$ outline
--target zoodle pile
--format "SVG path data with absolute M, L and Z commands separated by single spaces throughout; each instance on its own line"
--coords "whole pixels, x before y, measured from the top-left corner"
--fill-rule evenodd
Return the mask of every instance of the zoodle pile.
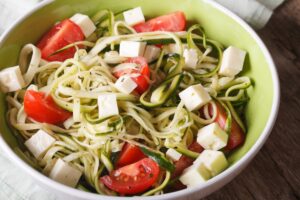
M 156 195 L 200 185 L 226 168 L 228 164 L 225 157 L 242 145 L 245 139 L 246 128 L 240 117 L 249 99 L 245 90 L 252 84 L 247 76 L 228 76 L 221 73 L 224 47 L 219 42 L 207 38 L 200 24 L 195 24 L 186 29 L 185 13 L 179 11 L 145 21 L 138 21 L 140 8 L 114 13 L 110 10 L 101 10 L 90 18 L 96 28 L 89 34 L 80 26 L 87 16 L 80 14 L 75 17 L 58 22 L 36 45 L 30 44 L 25 45 L 20 53 L 19 66 L 23 80 L 21 88 L 14 91 L 8 89 L 7 100 L 9 107 L 7 115 L 8 120 L 21 144 L 18 154 L 41 172 L 59 182 L 83 190 L 108 195 Z M 208 157 L 213 162 L 220 162 L 220 169 L 216 169 L 205 161 Z M 196 184 L 188 181 L 189 174 L 194 176 Z M 190 97 L 179 94 L 183 92 L 193 91 Z M 150 56 L 143 53 L 144 48 L 149 48 Z M 202 140 L 198 134 L 207 130 Z M 134 19 L 125 15 L 133 12 Z M 190 105 L 189 98 L 197 105 Z M 204 102 L 197 104 L 197 98 Z M 213 140 L 209 134 L 215 134 Z M 124 86 L 126 80 L 129 86 Z M 193 95 L 198 95 L 195 101 Z M 124 56 L 124 52 L 131 55 Z

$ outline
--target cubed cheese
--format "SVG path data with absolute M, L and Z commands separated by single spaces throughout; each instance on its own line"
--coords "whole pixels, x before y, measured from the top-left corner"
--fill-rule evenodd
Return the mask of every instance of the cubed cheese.
M 182 183 L 188 187 L 193 187 L 198 185 L 206 181 L 211 178 L 211 175 L 209 171 L 204 165 L 205 164 L 201 163 L 197 166 L 193 165 L 185 169 L 182 175 L 181 175 L 179 179 Z
M 198 53 L 196 49 L 185 49 L 183 53 L 183 57 L 185 58 L 185 68 L 189 68 L 194 69 L 197 67 L 198 59 L 199 61 L 198 57 Z
M 147 61 L 149 63 L 155 60 L 159 57 L 161 51 L 162 50 L 154 45 L 147 45 L 145 50 L 144 57 Z
M 132 26 L 140 23 L 145 22 L 145 20 L 141 7 L 136 7 L 136 8 L 123 12 L 124 19 L 126 23 L 130 26 Z
M 49 175 L 50 178 L 65 185 L 72 187 L 75 187 L 77 184 L 82 174 L 82 172 L 78 169 L 73 166 L 72 166 L 61 159 L 58 159 L 56 162 Z
M 133 81 L 131 77 L 127 75 L 123 75 L 125 76 L 121 76 L 115 83 L 115 87 L 121 92 L 126 94 L 130 94 L 137 86 L 136 82 L 134 81 Z
M 206 149 L 215 150 L 219 150 L 227 145 L 228 135 L 225 131 L 222 130 L 218 124 L 219 123 L 212 123 L 200 129 L 199 130 L 197 136 L 197 141 L 200 145 Z
M 232 77 L 236 75 L 240 72 L 242 71 L 245 58 L 246 54 L 246 52 L 238 48 L 231 46 L 224 51 L 222 61 L 219 72 L 220 75 Z
M 34 156 L 35 158 L 40 159 L 43 155 L 53 144 L 56 140 L 43 130 L 40 130 L 36 133 L 29 139 L 25 142 L 25 145 Z
M 90 36 L 96 29 L 96 27 L 93 22 L 87 15 L 83 15 L 83 14 L 78 13 L 76 14 L 69 19 L 72 21 L 80 27 L 83 33 L 86 38 Z
M 194 85 L 190 86 L 181 92 L 179 94 L 180 99 L 182 100 L 188 110 L 191 111 L 199 109 L 201 107 L 211 101 L 211 98 L 207 91 L 205 90 L 201 84 L 196 84 L 198 85 Z
M 25 82 L 21 73 L 19 66 L 13 66 L 15 67 L 10 67 L 5 69 L 0 72 L 0 82 L 1 90 L 4 92 L 13 92 L 21 89 L 25 86 Z
M 199 166 L 202 162 L 206 168 L 211 172 L 212 176 L 215 176 L 227 168 L 228 164 L 227 160 L 223 152 L 219 151 L 209 150 L 204 150 L 196 160 L 195 160 L 193 165 Z
M 38 86 L 33 84 L 32 84 L 28 86 L 27 90 L 39 91 L 38 90 Z
M 112 93 L 105 93 L 98 96 L 98 104 L 99 114 L 99 118 L 103 118 L 115 115 L 118 115 L 119 113 L 117 101 L 116 95 Z
M 182 155 L 182 154 L 175 150 L 176 149 L 170 148 L 169 148 L 166 153 L 166 156 L 170 159 L 174 161 L 178 161 Z
M 143 56 L 145 50 L 146 44 L 146 42 L 127 41 L 121 41 L 120 45 L 120 49 L 119 50 L 120 56 L 127 57 L 134 57 Z
M 74 117 L 70 117 L 70 118 L 65 121 L 64 121 L 63 125 L 65 128 L 66 129 L 71 129 L 69 128 L 73 126 L 75 122 L 73 118 Z

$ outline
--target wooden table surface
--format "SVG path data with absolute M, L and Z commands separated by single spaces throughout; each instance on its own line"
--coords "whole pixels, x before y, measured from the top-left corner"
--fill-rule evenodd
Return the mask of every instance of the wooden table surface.
M 276 10 L 267 26 L 258 32 L 269 49 L 273 57 L 276 64 L 280 80 L 281 88 L 281 102 L 278 117 L 272 133 L 264 146 L 247 168 L 235 179 L 230 183 L 218 191 L 209 196 L 204 200 L 246 200 L 250 199 L 261 200 L 295 200 L 300 199 L 300 0 L 287 0 L 283 5 Z

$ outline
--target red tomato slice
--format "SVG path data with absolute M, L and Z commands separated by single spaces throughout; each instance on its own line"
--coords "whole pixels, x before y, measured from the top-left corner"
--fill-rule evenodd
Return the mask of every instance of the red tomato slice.
M 140 94 L 144 93 L 148 88 L 149 86 L 150 74 L 150 70 L 146 60 L 144 57 L 137 57 L 133 58 L 129 58 L 123 63 L 134 63 L 138 65 L 138 69 L 124 69 L 117 71 L 114 72 L 114 76 L 118 78 L 124 75 L 128 74 L 132 74 L 132 76 L 131 78 L 135 81 L 138 86 L 137 85 L 136 91 Z
M 70 20 L 68 19 L 67 19 L 55 25 L 46 35 L 45 34 L 42 38 L 38 43 L 37 46 L 41 51 L 42 55 L 42 58 L 48 61 L 63 61 L 69 58 L 73 57 L 76 51 L 75 47 L 70 48 L 63 51 L 54 55 L 50 55 L 56 52 L 58 50 L 66 46 L 67 45 L 75 42 L 84 40 L 85 37 L 80 27 Z
M 64 121 L 72 116 L 72 113 L 69 112 L 59 107 L 54 101 L 51 96 L 45 96 L 45 93 L 41 92 L 37 92 L 32 90 L 27 90 L 24 97 L 24 109 L 27 115 L 31 118 L 39 122 L 53 124 L 58 124 L 64 122 Z
M 175 169 L 173 173 L 172 174 L 172 178 L 175 178 L 181 175 L 184 170 L 185 169 L 193 164 L 193 163 L 195 159 L 193 159 L 189 157 L 182 155 L 179 160 L 175 162 Z M 202 146 L 195 141 L 190 145 L 189 145 L 188 149 L 195 152 L 200 153 L 204 150 Z
M 159 31 L 163 31 L 176 32 L 185 30 L 186 24 L 186 18 L 184 13 L 180 11 L 178 11 L 173 13 L 172 13 L 154 18 L 147 21 L 146 22 L 135 25 L 134 28 L 137 32 L 146 32 Z
M 116 163 L 117 168 L 134 163 L 144 158 L 146 158 L 145 154 L 140 150 L 140 148 L 134 145 L 127 143 L 126 143 L 122 149 L 122 150 L 118 159 Z
M 100 178 L 100 181 L 106 186 L 112 190 L 124 195 L 131 195 L 140 193 L 145 191 L 151 187 L 157 180 L 159 176 L 160 170 L 158 164 L 150 158 L 145 158 L 137 162 L 115 170 L 109 175 L 104 176 Z
M 245 134 L 241 128 L 236 121 L 233 118 L 231 126 L 231 131 L 228 142 L 227 146 L 224 148 L 227 150 L 233 150 L 235 149 L 244 143 L 245 139 Z M 215 123 L 216 121 L 223 130 L 225 127 L 227 116 L 225 109 L 218 103 L 216 103 L 217 109 L 217 116 L 215 120 Z M 213 115 L 213 110 L 212 106 L 209 106 L 209 109 L 210 115 Z

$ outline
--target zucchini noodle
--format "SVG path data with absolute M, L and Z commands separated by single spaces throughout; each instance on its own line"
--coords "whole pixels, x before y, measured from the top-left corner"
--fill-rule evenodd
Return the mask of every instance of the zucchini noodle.
M 92 19 L 97 27 L 93 37 L 97 39 L 69 44 L 53 54 L 61 53 L 70 48 L 77 48 L 74 57 L 61 62 L 49 62 L 42 60 L 40 51 L 34 44 L 28 44 L 24 46 L 20 54 L 19 65 L 25 81 L 25 87 L 18 91 L 7 95 L 6 99 L 9 106 L 7 117 L 11 126 L 17 130 L 23 143 L 40 129 L 44 130 L 57 140 L 35 164 L 29 157 L 28 153 L 18 150 L 18 154 L 22 154 L 32 165 L 36 165 L 47 174 L 54 162 L 60 158 L 81 170 L 85 176 L 81 179 L 85 184 L 79 183 L 78 188 L 85 191 L 91 188 L 101 194 L 118 195 L 107 189 L 99 180 L 103 173 L 114 171 L 114 165 L 112 155 L 121 150 L 124 143 L 129 143 L 148 149 L 160 155 L 165 156 L 164 148 L 174 148 L 184 155 L 195 159 L 199 154 L 188 149 L 199 128 L 214 122 L 217 116 L 216 101 L 221 102 L 230 116 L 226 122 L 226 131 L 230 130 L 231 122 L 234 118 L 245 132 L 246 128 L 235 109 L 235 103 L 247 98 L 247 88 L 251 86 L 251 80 L 245 76 L 235 78 L 220 76 L 218 72 L 222 58 L 223 47 L 217 42 L 207 38 L 203 29 L 198 25 L 194 25 L 186 32 L 167 32 L 163 31 L 138 33 L 130 26 L 123 21 L 118 20 L 120 13 L 115 14 L 109 10 L 104 10 L 97 13 Z M 117 51 L 119 45 L 122 40 L 147 42 L 149 44 L 175 44 L 178 50 L 177 54 L 171 55 L 163 50 L 158 59 L 152 62 L 150 66 L 151 76 L 149 81 L 153 86 L 140 97 L 134 94 L 127 94 L 119 92 L 115 86 L 116 79 L 114 75 L 113 66 L 124 62 L 127 59 L 119 55 Z M 30 84 L 34 84 L 43 92 L 51 96 L 57 105 L 73 114 L 66 129 L 62 126 L 38 122 L 28 117 L 24 109 L 24 95 Z M 204 87 L 215 100 L 203 107 L 203 115 L 196 111 L 188 111 L 178 97 L 178 93 L 191 85 L 202 83 Z M 102 118 L 99 117 L 97 99 L 100 94 L 116 94 L 120 115 Z M 196 48 L 199 58 L 196 69 L 185 69 L 183 53 L 185 43 L 191 48 Z M 161 184 L 147 191 L 143 196 L 147 196 L 164 192 L 164 189 L 171 179 L 171 172 L 165 171 Z

